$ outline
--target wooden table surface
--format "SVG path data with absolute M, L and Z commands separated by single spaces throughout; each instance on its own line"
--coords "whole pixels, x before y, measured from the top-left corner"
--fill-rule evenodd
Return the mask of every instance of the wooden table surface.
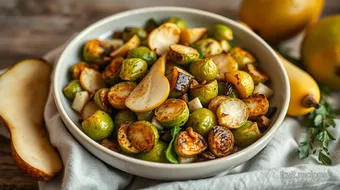
M 134 8 L 152 6 L 179 6 L 196 8 L 213 12 L 232 18 L 237 19 L 237 10 L 241 1 L 239 0 L 212 0 L 208 1 L 204 0 L 187 1 L 181 0 L 149 0 L 147 1 L 135 0 L 41 0 L 0 0 L 0 69 L 9 67 L 18 61 L 24 58 L 41 56 L 48 51 L 61 44 L 75 32 L 79 31 L 99 19 L 118 12 Z M 0 136 L 0 189 L 38 189 L 37 183 L 20 173 L 16 167 L 11 157 L 10 148 L 10 141 Z M 336 14 L 340 13 L 340 0 L 326 0 L 326 5 L 323 15 Z

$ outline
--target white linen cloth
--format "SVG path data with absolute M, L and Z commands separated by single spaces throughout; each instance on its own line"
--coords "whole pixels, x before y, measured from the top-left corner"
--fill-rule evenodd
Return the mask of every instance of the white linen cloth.
M 165 182 L 142 178 L 123 172 L 105 164 L 83 148 L 71 135 L 64 125 L 57 111 L 53 98 L 51 90 L 46 106 L 44 115 L 51 142 L 59 152 L 63 161 L 64 169 L 61 173 L 52 180 L 47 182 L 39 182 L 40 189 L 98 189 L 102 190 L 111 189 L 191 189 L 257 189 L 319 189 L 323 188 L 332 189 L 340 189 L 340 121 L 336 120 L 337 126 L 332 131 L 337 140 L 330 143 L 330 150 L 333 162 L 332 166 L 326 166 L 319 164 L 315 155 L 303 160 L 298 159 L 297 149 L 300 139 L 305 130 L 296 119 L 287 117 L 277 131 L 272 141 L 257 155 L 247 162 L 229 171 L 226 171 L 214 177 L 198 180 Z M 43 57 L 51 63 L 55 63 L 63 47 L 59 47 Z M 8 132 L 0 125 L 0 134 L 8 136 Z

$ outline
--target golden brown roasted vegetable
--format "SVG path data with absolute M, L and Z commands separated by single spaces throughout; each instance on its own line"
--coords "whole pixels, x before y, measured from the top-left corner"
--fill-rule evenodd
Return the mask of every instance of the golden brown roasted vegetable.
M 208 106 L 208 109 L 212 111 L 214 113 L 216 113 L 217 109 L 223 101 L 228 99 L 229 98 L 228 96 L 220 95 L 221 96 L 217 96 L 211 100 Z
M 243 100 L 246 104 L 248 108 L 249 118 L 251 120 L 255 120 L 260 117 L 264 115 L 268 112 L 269 107 L 269 103 L 267 99 L 264 95 L 253 95 Z
M 136 83 L 132 82 L 122 82 L 113 86 L 108 93 L 108 100 L 110 104 L 114 107 L 118 109 L 123 109 L 127 108 L 125 104 L 125 101 L 129 95 L 134 89 L 137 85 Z
M 207 148 L 207 143 L 203 137 L 199 134 L 193 131 L 194 130 L 190 127 L 185 131 L 183 131 L 179 133 L 174 142 L 174 149 L 178 156 L 185 157 L 192 157 L 198 154 L 203 151 Z
M 210 132 L 208 138 L 208 142 L 210 151 L 217 157 L 223 157 L 228 155 L 232 153 L 233 151 L 235 141 L 234 138 L 233 133 L 228 129 L 222 126 L 214 126 L 212 130 Z
M 252 78 L 255 84 L 261 83 L 265 83 L 268 79 L 268 76 L 262 73 L 253 63 L 250 63 L 245 66 L 245 70 Z

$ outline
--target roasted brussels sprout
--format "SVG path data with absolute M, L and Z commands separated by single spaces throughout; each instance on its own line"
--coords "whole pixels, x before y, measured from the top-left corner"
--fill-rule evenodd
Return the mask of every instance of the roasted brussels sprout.
M 117 133 L 117 140 L 120 147 L 123 152 L 133 154 L 142 152 L 135 147 L 134 147 L 130 140 L 128 138 L 128 133 L 129 127 L 132 123 L 133 122 L 124 121 L 120 126 Z
M 135 122 L 137 120 L 136 117 L 135 113 L 130 110 L 126 109 L 118 111 L 116 115 L 114 117 L 114 123 L 117 128 L 119 128 L 122 124 L 123 122 L 127 121 L 131 122 Z
M 242 100 L 235 98 L 228 98 L 228 99 L 222 102 L 218 108 L 216 112 L 217 118 L 218 116 L 218 124 L 228 128 L 237 128 L 244 124 L 247 121 L 248 117 L 248 111 L 247 106 Z
M 73 79 L 77 80 L 77 79 L 79 80 L 81 72 L 85 69 L 83 68 L 91 68 L 97 70 L 99 69 L 99 65 L 97 64 L 89 64 L 85 62 L 81 61 L 77 63 L 71 67 L 70 71 L 73 78 Z
M 253 80 L 255 84 L 261 83 L 265 83 L 268 79 L 268 76 L 262 73 L 261 72 L 254 64 L 250 63 L 248 64 L 246 64 L 245 69 L 246 72 L 249 73 Z
M 142 112 L 138 112 L 136 113 L 137 117 L 137 120 L 140 121 L 142 120 L 151 122 L 154 115 L 154 110 L 149 110 L 151 111 Z
M 253 95 L 243 100 L 246 104 L 248 108 L 249 118 L 249 119 L 254 121 L 260 117 L 267 114 L 269 107 L 269 103 L 266 97 L 265 96 L 260 94 L 261 95 Z
M 85 134 L 94 140 L 101 140 L 106 138 L 110 136 L 114 129 L 114 124 L 110 116 L 106 113 L 100 110 L 99 110 L 82 122 L 82 128 Z
M 170 128 L 183 126 L 188 120 L 189 116 L 189 110 L 186 103 L 182 100 L 178 99 L 168 99 L 156 109 L 155 114 L 157 120 L 164 126 Z
M 153 149 L 154 145 L 158 142 L 159 136 L 158 131 L 155 126 L 153 126 L 150 122 L 146 121 L 137 121 L 130 125 L 128 131 L 127 136 L 128 134 L 128 138 L 134 147 L 136 147 L 139 151 L 143 152 L 147 152 Z
M 100 40 L 94 39 L 95 40 L 90 40 L 85 43 L 83 50 L 83 59 L 86 61 L 91 62 L 95 62 L 101 60 L 103 55 L 105 52 L 105 48 Z
M 220 41 L 221 40 L 232 40 L 233 38 L 233 34 L 232 30 L 228 27 L 222 24 L 216 24 L 215 26 L 208 30 L 208 36 L 215 39 L 216 40 Z
M 203 137 L 199 134 L 193 131 L 194 130 L 190 127 L 186 129 L 187 130 L 179 133 L 174 142 L 174 149 L 178 156 L 185 157 L 192 157 L 198 154 L 203 151 L 207 148 L 207 143 Z
M 99 90 L 95 93 L 94 97 L 94 101 L 101 110 L 107 112 L 105 113 L 111 114 L 112 112 L 112 108 L 108 100 L 108 94 L 109 90 L 108 88 L 104 88 Z
M 162 55 L 169 50 L 169 46 L 173 44 L 177 44 L 178 43 L 180 39 L 180 35 L 181 31 L 177 25 L 172 23 L 165 23 L 160 26 L 152 31 L 149 35 L 147 40 L 148 46 L 150 49 L 155 51 L 157 55 Z
M 208 138 L 208 143 L 210 151 L 217 157 L 223 157 L 228 155 L 232 153 L 233 151 L 235 141 L 234 138 L 233 133 L 228 129 L 222 126 L 214 126 L 212 130 L 210 132 Z
M 181 44 L 185 45 L 189 45 L 196 42 L 197 41 L 203 37 L 207 30 L 206 28 L 189 28 L 181 31 L 180 42 Z
M 192 99 L 198 97 L 203 106 L 207 106 L 212 99 L 218 95 L 218 84 L 216 80 L 210 82 L 205 84 L 201 84 L 194 86 L 190 88 L 190 95 Z
M 110 104 L 114 107 L 118 109 L 124 109 L 128 107 L 125 105 L 125 101 L 129 95 L 134 89 L 137 85 L 136 83 L 132 82 L 122 82 L 113 86 L 108 93 L 108 100 Z
M 194 61 L 195 59 L 199 58 L 199 54 L 197 50 L 193 48 L 187 46 L 176 44 L 172 45 L 170 45 L 170 50 L 168 54 L 171 60 L 172 60 L 179 64 L 183 65 L 187 65 Z
M 127 57 L 128 58 L 138 58 L 142 59 L 150 66 L 156 61 L 157 57 L 156 53 L 148 48 L 144 46 L 142 46 L 137 48 L 136 48 L 129 51 Z
M 147 64 L 143 59 L 137 58 L 127 58 L 129 59 L 125 59 L 122 64 L 120 73 L 119 75 L 122 80 L 135 81 L 140 78 L 144 76 L 147 72 L 148 65 Z
M 261 137 L 261 134 L 258 128 L 258 126 L 256 122 L 247 121 L 247 122 L 243 124 L 240 128 L 233 130 L 233 133 L 235 140 L 236 147 L 237 146 L 241 148 L 244 148 L 248 146 L 253 143 Z
M 229 54 L 225 54 L 224 53 L 216 55 L 210 57 L 216 65 L 217 69 L 218 70 L 216 79 L 220 81 L 224 81 L 225 79 L 225 73 L 229 72 L 233 72 L 238 70 L 238 65 L 234 58 Z
M 187 25 L 184 19 L 177 17 L 171 17 L 169 18 L 162 23 L 173 23 L 177 25 L 180 30 L 186 29 L 187 27 Z
M 253 80 L 250 75 L 246 72 L 238 70 L 238 71 L 227 73 L 225 75 L 225 79 L 226 81 L 231 83 L 236 87 L 238 94 L 242 99 L 245 98 L 249 97 L 253 92 L 254 88 L 254 84 Z
M 159 26 L 159 23 L 154 19 L 152 18 L 150 19 L 146 22 L 145 27 L 146 32 L 150 33 L 150 32 Z
M 219 54 L 223 51 L 219 42 L 213 39 L 209 38 L 205 38 L 205 39 L 200 40 L 193 44 L 192 47 L 198 50 L 199 53 L 201 58 L 204 58 Z
M 231 54 L 237 62 L 240 69 L 242 69 L 247 65 L 245 64 L 254 63 L 256 60 L 250 53 L 239 47 L 235 47 L 230 50 L 230 52 Z
M 83 91 L 84 89 L 82 88 L 79 80 L 74 80 L 70 82 L 63 90 L 64 95 L 67 99 L 72 100 L 74 100 L 75 97 L 77 92 Z
M 140 40 L 146 39 L 148 34 L 147 33 L 143 28 L 133 27 L 126 27 L 123 32 L 122 35 L 122 40 L 123 38 L 124 42 L 126 42 L 131 39 L 134 35 L 137 35 L 138 36 Z
M 174 66 L 172 69 L 171 73 L 166 77 L 168 78 L 170 85 L 170 93 L 169 97 L 178 97 L 187 92 L 191 83 L 193 79 L 193 76 L 189 73 L 184 70 L 179 68 L 179 67 Z
M 191 113 L 188 121 L 186 125 L 188 127 L 189 127 L 193 128 L 194 131 L 198 133 L 204 137 L 206 137 L 211 129 L 217 124 L 217 119 L 215 114 L 210 110 L 205 108 L 201 108 Z
M 165 156 L 165 152 L 168 146 L 168 144 L 164 142 L 160 141 L 158 141 L 158 143 L 154 145 L 154 147 L 148 152 L 144 152 L 137 155 L 137 159 L 138 157 L 139 159 L 153 162 L 157 162 L 164 163 L 168 162 L 168 161 Z
M 175 127 L 173 128 L 172 128 L 170 132 L 171 134 L 171 140 L 168 147 L 167 146 L 166 153 L 166 157 L 169 162 L 176 164 L 178 163 L 176 152 L 174 150 L 174 143 L 175 139 L 177 136 L 177 135 L 181 130 L 181 128 L 179 127 Z
M 120 57 L 115 57 L 111 62 L 105 69 L 102 73 L 102 77 L 107 84 L 113 85 L 121 81 L 120 77 L 119 76 L 121 68 L 121 66 L 124 60 L 124 58 Z
M 208 106 L 208 109 L 212 111 L 214 113 L 216 113 L 217 109 L 221 103 L 229 98 L 228 96 L 220 95 L 221 96 L 217 96 L 211 100 Z
M 220 81 L 218 83 L 218 91 L 219 89 L 218 95 L 225 95 L 229 97 L 230 98 L 238 98 L 238 93 L 234 85 L 230 83 L 227 83 Z
M 225 53 L 228 53 L 232 48 L 231 44 L 226 40 L 223 40 L 219 41 L 219 42 L 222 49 Z
M 190 65 L 189 70 L 189 71 L 195 78 L 197 80 L 200 82 L 205 81 L 210 81 L 215 79 L 218 71 L 215 63 L 209 58 L 205 58 L 207 59 L 202 59 L 196 60 Z

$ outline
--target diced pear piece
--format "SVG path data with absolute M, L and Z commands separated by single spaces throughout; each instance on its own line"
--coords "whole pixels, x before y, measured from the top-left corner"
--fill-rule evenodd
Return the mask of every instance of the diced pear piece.
M 89 117 L 93 115 L 96 111 L 100 110 L 99 106 L 97 106 L 97 105 L 94 101 L 91 101 L 87 102 L 81 111 L 81 115 L 82 119 L 86 120 Z
M 11 135 L 12 155 L 18 167 L 32 178 L 36 180 L 48 180 L 54 177 L 62 168 L 62 163 L 58 154 L 51 144 L 44 124 L 44 108 L 48 96 L 50 81 L 50 77 L 52 69 L 46 62 L 40 59 L 25 59 L 18 63 L 6 72 L 0 76 L 0 117 L 9 130 Z
M 238 69 L 238 65 L 235 59 L 228 53 L 228 54 L 223 53 L 221 54 L 216 55 L 209 57 L 213 60 L 217 67 L 218 71 L 216 79 L 224 81 L 225 77 L 225 73 L 237 71 Z
M 189 45 L 197 41 L 203 37 L 203 36 L 207 31 L 207 29 L 205 28 L 188 28 L 183 30 L 182 29 L 180 39 L 180 43 L 185 45 Z
M 155 51 L 157 55 L 162 55 L 169 50 L 169 46 L 178 43 L 180 39 L 180 35 L 181 31 L 176 24 L 170 23 L 165 23 L 160 26 L 152 31 L 149 35 L 147 41 L 148 45 L 150 49 Z
M 170 85 L 168 80 L 165 76 L 165 68 L 167 53 L 166 53 L 158 59 L 153 65 L 148 73 L 143 79 L 131 93 L 125 102 L 126 106 L 133 111 L 138 112 L 144 112 L 149 111 L 154 109 L 160 105 L 168 98 L 170 91 Z
M 90 95 L 94 94 L 97 90 L 101 89 L 106 87 L 106 84 L 101 75 L 101 73 L 93 69 L 88 68 L 84 68 L 80 76 L 80 81 L 81 85 L 85 90 L 89 92 Z
M 112 57 L 125 57 L 129 51 L 136 48 L 140 46 L 141 41 L 137 35 L 135 35 L 129 39 L 130 40 L 125 43 L 125 44 L 121 46 L 116 50 L 109 55 Z
M 75 98 L 72 104 L 72 108 L 79 113 L 80 113 L 83 108 L 90 98 L 90 96 L 88 92 L 86 91 L 80 91 L 82 92 L 77 92 L 75 96 Z

